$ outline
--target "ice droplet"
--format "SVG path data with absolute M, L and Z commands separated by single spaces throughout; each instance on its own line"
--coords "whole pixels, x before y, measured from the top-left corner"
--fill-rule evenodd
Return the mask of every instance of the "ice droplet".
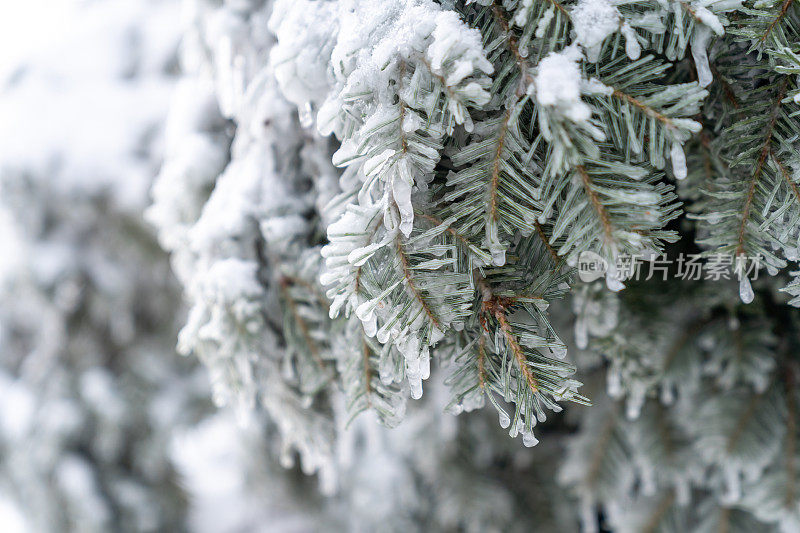
M 750 282 L 748 277 L 742 276 L 739 282 L 739 294 L 741 299 L 743 303 L 748 304 L 752 302 L 754 298 L 754 293 Z
M 300 123 L 303 128 L 308 128 L 312 126 L 314 121 L 312 110 L 312 106 L 310 102 L 307 102 L 298 108 L 298 116 Z
M 631 60 L 638 60 L 641 54 L 641 47 L 637 39 L 636 33 L 630 25 L 626 22 L 624 22 L 621 27 L 621 32 L 624 36 L 626 40 L 626 53 Z
M 620 280 L 613 276 L 606 274 L 606 284 L 609 290 L 614 292 L 618 292 L 626 287 L 623 282 Z
M 456 416 L 462 413 L 464 409 L 462 405 L 457 403 L 453 404 L 447 408 L 447 412 L 452 415 Z
M 416 400 L 422 398 L 422 386 L 420 377 L 415 379 L 409 379 L 411 397 Z
M 670 156 L 674 175 L 676 179 L 681 180 L 685 179 L 687 176 L 687 171 L 685 154 L 680 143 L 674 141 L 671 146 Z
M 522 435 L 522 439 L 524 447 L 532 447 L 536 445 L 539 441 L 534 435 L 532 431 L 530 432 L 524 432 Z
M 498 414 L 499 414 L 499 422 L 500 426 L 504 429 L 508 428 L 510 425 L 510 418 L 508 414 L 504 411 L 500 410 Z

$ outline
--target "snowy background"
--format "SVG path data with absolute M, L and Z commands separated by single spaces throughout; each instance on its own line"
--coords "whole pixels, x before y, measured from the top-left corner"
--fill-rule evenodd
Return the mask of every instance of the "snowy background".
M 81 531 L 136 530 L 252 531 L 267 524 L 287 530 L 303 530 L 303 520 L 277 492 L 266 496 L 245 488 L 249 467 L 244 449 L 248 436 L 229 415 L 211 409 L 206 373 L 191 359 L 178 357 L 174 348 L 183 311 L 166 255 L 156 245 L 151 226 L 141 218 L 162 159 L 164 121 L 178 78 L 177 56 L 182 28 L 182 7 L 177 0 L 1 0 L 0 5 L 0 242 L 3 248 L 0 258 L 0 532 L 67 530 Z

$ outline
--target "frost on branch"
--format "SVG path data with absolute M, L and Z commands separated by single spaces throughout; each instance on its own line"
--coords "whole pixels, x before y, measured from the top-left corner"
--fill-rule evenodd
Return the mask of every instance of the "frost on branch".
M 797 259 L 796 54 L 785 35 L 794 35 L 796 8 L 770 14 L 768 5 L 750 5 L 728 21 L 738 2 L 497 1 L 499 2 L 355 1 L 238 3 L 207 30 L 230 36 L 227 46 L 208 45 L 212 85 L 226 91 L 219 114 L 230 119 L 220 143 L 233 139 L 225 171 L 198 179 L 213 189 L 205 202 L 201 186 L 185 197 L 158 193 L 162 221 L 177 212 L 172 243 L 183 241 L 184 284 L 200 319 L 184 335 L 200 356 L 212 362 L 231 398 L 244 389 L 280 434 L 284 461 L 299 451 L 306 470 L 323 472 L 326 488 L 363 479 L 364 471 L 347 471 L 333 454 L 350 436 L 345 426 L 394 442 L 355 416 L 367 410 L 402 432 L 421 410 L 432 413 L 442 402 L 441 376 L 446 371 L 450 413 L 476 411 L 490 403 L 491 419 L 529 446 L 547 438 L 570 443 L 561 481 L 581 500 L 587 530 L 596 524 L 599 511 L 618 529 L 670 524 L 716 524 L 738 489 L 779 468 L 776 452 L 757 470 L 740 469 L 721 440 L 697 429 L 698 412 L 707 424 L 720 417 L 718 433 L 732 433 L 753 399 L 772 392 L 795 345 L 793 322 L 772 289 L 798 290 L 783 270 Z M 745 279 L 683 285 L 673 280 L 653 288 L 624 267 L 636 256 L 647 263 L 662 253 L 698 252 L 682 235 L 694 234 L 703 249 L 734 259 L 761 253 L 774 280 Z M 481 413 L 448 424 L 482 430 L 462 439 L 495 465 L 498 448 Z M 584 254 L 606 263 L 605 282 L 576 286 L 575 269 Z M 412 445 L 400 450 L 368 452 L 381 460 L 426 461 L 430 456 Z M 580 382 L 587 381 L 599 407 L 552 416 L 568 402 L 589 405 Z M 410 486 L 401 466 L 385 477 Z M 237 272 L 243 284 L 226 284 L 224 272 Z M 745 409 L 715 409 L 740 397 Z M 767 406 L 779 424 L 785 419 L 774 402 Z M 742 37 L 748 23 L 767 33 Z M 729 515 L 746 523 L 753 513 L 739 510 Z M 216 341 L 203 345 L 201 336 L 216 330 Z M 558 301 L 573 290 L 572 310 Z M 209 139 L 215 127 L 193 127 Z M 566 352 L 573 344 L 581 349 L 576 359 Z M 737 283 L 749 308 L 737 302 Z M 681 219 L 682 200 L 693 217 Z M 778 512 L 758 515 L 785 521 Z
M 315 111 L 318 130 L 325 135 L 334 134 L 343 142 L 333 158 L 336 165 L 351 167 L 361 180 L 359 197 L 382 196 L 388 225 L 398 224 L 405 237 L 410 233 L 414 217 L 411 196 L 413 190 L 426 188 L 436 164 L 446 135 L 452 135 L 455 125 L 462 124 L 470 131 L 473 125 L 467 108 L 486 104 L 489 99 L 487 74 L 492 73 L 492 66 L 484 57 L 478 31 L 467 28 L 453 12 L 443 11 L 431 1 L 407 1 L 385 0 L 377 7 L 374 2 L 344 3 L 335 14 L 328 3 L 279 3 L 271 21 L 280 39 L 273 55 L 279 72 L 297 64 L 304 55 L 296 50 L 310 46 L 319 48 L 320 58 L 329 57 L 330 64 L 319 64 L 321 70 L 298 73 L 298 80 L 311 87 L 326 76 L 331 81 L 327 94 L 319 90 L 304 104 Z M 302 13 L 321 10 L 337 20 L 338 29 L 331 24 L 328 44 L 321 45 L 315 35 L 301 32 L 308 20 Z M 289 98 L 296 98 L 287 81 L 281 81 L 282 88 Z M 311 35 L 313 42 L 296 42 L 295 34 Z

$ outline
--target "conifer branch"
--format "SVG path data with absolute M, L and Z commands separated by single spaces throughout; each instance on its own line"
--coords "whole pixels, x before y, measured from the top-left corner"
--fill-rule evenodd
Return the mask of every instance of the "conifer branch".
M 280 288 L 290 312 L 298 327 L 303 338 L 309 353 L 315 363 L 320 369 L 324 369 L 325 364 L 320 355 L 319 349 L 311 336 L 309 327 L 299 311 L 296 303 L 291 296 L 288 288 L 291 283 L 288 278 L 282 278 L 280 282 Z
M 618 99 L 624 101 L 640 110 L 646 115 L 662 123 L 668 127 L 675 128 L 674 124 L 670 118 L 657 111 L 651 107 L 645 104 L 633 97 L 615 88 L 614 89 L 611 95 Z
M 728 454 L 732 453 L 736 445 L 743 434 L 747 425 L 756 413 L 758 405 L 763 397 L 763 393 L 751 395 L 746 408 L 742 414 L 738 418 L 735 426 L 727 441 L 725 450 Z
M 584 189 L 589 197 L 591 203 L 601 222 L 606 239 L 609 244 L 613 241 L 613 228 L 606 210 L 602 203 L 600 201 L 597 194 L 592 187 L 592 182 L 591 178 L 582 165 L 577 165 L 575 168 L 579 175 L 583 184 Z
M 781 21 L 786 15 L 791 5 L 794 0 L 784 0 L 784 1 L 779 12 L 773 21 L 768 26 L 763 34 L 760 38 L 760 42 L 764 44 L 771 33 L 774 29 Z
M 655 533 L 659 528 L 659 523 L 669 508 L 673 505 L 676 496 L 674 490 L 670 490 L 660 501 L 654 512 L 649 518 L 642 530 L 643 533 Z
M 497 144 L 493 159 L 489 191 L 490 195 L 490 205 L 489 215 L 492 221 L 498 221 L 498 204 L 497 199 L 501 165 L 503 160 L 503 149 L 508 128 L 508 124 L 511 116 L 511 111 L 509 108 L 505 113 L 499 129 Z
M 616 407 L 610 410 L 603 425 L 603 427 L 595 444 L 592 455 L 586 478 L 588 485 L 593 486 L 599 474 L 605 452 L 607 451 L 608 445 L 614 433 L 617 419 Z
M 478 348 L 478 370 L 479 386 L 481 390 L 485 391 L 486 387 L 486 373 L 485 369 L 486 351 L 486 338 L 485 334 L 481 334 L 479 341 Z
M 738 231 L 737 244 L 735 256 L 742 256 L 746 255 L 744 245 L 747 223 L 749 218 L 756 189 L 756 186 L 761 175 L 768 156 L 771 152 L 771 143 L 775 125 L 778 117 L 778 112 L 788 84 L 788 78 L 784 78 L 779 94 L 774 104 L 770 121 L 767 127 L 766 137 L 759 154 L 755 169 L 753 173 L 748 187 L 742 212 L 741 222 Z
M 370 355 L 371 351 L 366 340 L 366 335 L 363 329 L 363 325 L 360 325 L 361 329 L 361 341 L 364 385 L 365 391 L 364 391 L 368 409 L 373 407 L 371 398 L 372 390 L 372 372 L 370 360 Z
M 487 311 L 492 314 L 499 324 L 506 343 L 517 361 L 518 366 L 524 377 L 526 382 L 532 393 L 537 393 L 539 389 L 538 383 L 527 364 L 527 360 L 516 338 L 513 333 L 511 326 L 506 316 L 505 311 L 507 304 L 502 298 L 495 297 L 488 302 L 484 302 L 484 306 Z
M 790 176 L 788 171 L 785 167 L 777 157 L 773 149 L 770 153 L 773 160 L 776 165 L 780 171 L 789 188 L 792 192 L 799 205 L 800 205 L 800 188 L 796 182 Z
M 428 317 L 437 328 L 441 329 L 442 327 L 438 318 L 436 317 L 425 298 L 418 289 L 415 284 L 414 280 L 404 246 L 399 235 L 395 239 L 396 247 L 403 275 L 407 286 L 417 300 Z
M 492 11 L 493 15 L 500 25 L 505 34 L 507 47 L 513 56 L 525 84 L 529 84 L 533 82 L 533 78 L 530 73 L 530 67 L 527 61 L 520 51 L 517 39 L 512 30 L 508 21 L 503 12 L 503 10 L 495 1 L 492 6 Z M 568 16 L 565 9 L 553 0 L 548 0 L 555 6 L 560 9 L 562 13 Z M 522 86 L 518 85 L 516 92 L 517 99 L 523 94 Z
M 534 226 L 538 235 L 549 254 L 555 262 L 556 264 L 554 268 L 558 267 L 563 259 L 555 250 L 550 243 L 541 225 L 538 221 L 534 221 Z

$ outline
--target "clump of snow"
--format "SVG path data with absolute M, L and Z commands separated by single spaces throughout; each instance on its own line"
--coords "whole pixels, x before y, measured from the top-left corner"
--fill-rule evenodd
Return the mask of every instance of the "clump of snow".
M 598 60 L 601 47 L 604 40 L 620 28 L 622 18 L 616 7 L 608 0 L 580 0 L 572 10 L 570 16 L 576 36 L 576 41 L 585 49 L 588 61 L 594 62 Z
M 591 116 L 591 108 L 581 100 L 581 90 L 582 80 L 578 62 L 581 57 L 580 51 L 575 47 L 569 47 L 559 52 L 551 52 L 539 63 L 535 80 L 536 100 L 541 105 L 553 108 L 575 122 L 587 121 Z
M 325 98 L 329 88 L 329 79 L 328 66 L 338 24 L 337 2 L 313 2 L 306 0 L 279 0 L 275 5 L 268 27 L 275 33 L 278 42 L 270 52 L 271 61 L 274 66 L 274 72 L 286 98 L 304 110 L 318 104 Z M 313 120 L 313 114 L 309 108 L 309 119 Z

